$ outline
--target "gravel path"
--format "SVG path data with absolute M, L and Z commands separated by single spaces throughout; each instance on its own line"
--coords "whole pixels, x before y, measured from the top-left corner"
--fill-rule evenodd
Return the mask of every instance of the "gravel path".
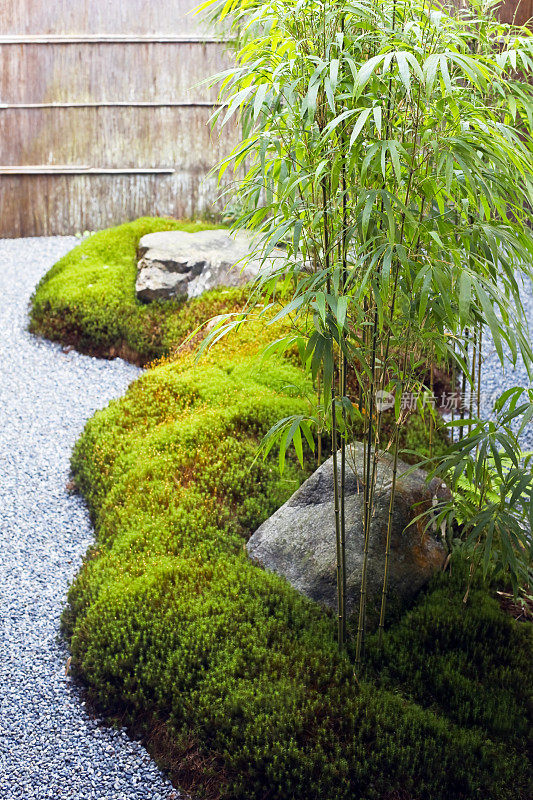
M 66 494 L 70 454 L 87 418 L 113 398 L 121 395 L 139 370 L 120 360 L 108 362 L 72 353 L 65 354 L 60 347 L 34 338 L 25 331 L 28 300 L 38 280 L 54 262 L 76 244 L 75 238 L 0 240 L 0 750 L 0 800 L 53 798 L 57 800 L 166 800 L 178 796 L 139 743 L 131 741 L 124 732 L 104 727 L 86 711 L 79 693 L 65 673 L 66 649 L 58 637 L 60 614 L 68 587 L 93 536 L 87 513 L 81 498 Z

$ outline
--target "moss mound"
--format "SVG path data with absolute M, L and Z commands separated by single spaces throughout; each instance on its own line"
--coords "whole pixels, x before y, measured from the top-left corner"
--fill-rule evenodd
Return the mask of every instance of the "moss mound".
M 291 493 L 303 476 L 293 464 L 283 480 L 269 463 L 253 462 L 257 441 L 275 419 L 304 407 L 302 374 L 288 363 L 268 363 L 259 369 L 252 356 L 223 352 L 195 368 L 187 357 L 144 374 L 122 398 L 92 418 L 74 452 L 73 467 L 96 524 L 97 542 L 71 590 L 65 620 L 75 664 L 99 704 L 142 730 L 156 752 L 162 753 L 178 784 L 192 785 L 197 796 L 256 799 L 428 798 L 528 798 L 530 769 L 523 756 L 523 738 L 529 724 L 525 688 L 531 683 L 532 627 L 513 622 L 481 586 L 465 608 L 461 600 L 462 580 L 444 578 L 387 633 L 383 653 L 370 641 L 368 676 L 357 683 L 349 660 L 336 652 L 334 621 L 279 578 L 249 563 L 242 548 L 247 535 Z
M 505 616 L 485 586 L 477 585 L 467 606 L 462 604 L 463 577 L 458 563 L 451 578 L 443 575 L 415 606 L 388 627 L 383 648 L 369 639 L 366 674 L 355 680 L 351 660 L 337 651 L 334 619 L 278 578 L 249 563 L 243 550 L 247 536 L 292 493 L 307 474 L 291 461 L 282 478 L 273 464 L 255 460 L 258 440 L 278 418 L 306 409 L 310 385 L 291 361 L 256 359 L 264 331 L 247 328 L 215 349 L 196 366 L 187 352 L 142 374 L 125 395 L 89 420 L 71 461 L 75 478 L 89 505 L 98 537 L 71 589 L 63 623 L 71 644 L 74 668 L 87 683 L 92 701 L 142 734 L 178 784 L 192 790 L 195 797 L 265 800 L 526 800 L 533 794 L 531 766 L 524 755 L 525 739 L 531 729 L 532 627 Z M 165 307 L 139 307 L 133 293 L 135 248 L 140 235 L 169 221 L 142 220 L 93 237 L 60 262 L 38 286 L 33 309 L 33 327 L 62 340 L 75 333 L 77 345 L 111 347 L 122 341 L 147 359 L 171 350 L 197 322 L 238 301 L 237 294 L 211 293 L 197 302 Z M 114 277 L 98 275 L 115 258 Z
M 96 233 L 84 241 L 58 262 L 41 280 L 32 299 L 29 330 L 55 341 L 73 345 L 81 351 L 102 357 L 120 356 L 142 365 L 167 354 L 192 330 L 212 315 L 232 310 L 236 303 L 243 303 L 243 292 L 235 289 L 214 290 L 193 301 L 179 301 L 142 304 L 135 297 L 136 252 L 139 239 L 146 234 L 162 230 L 182 230 L 193 232 L 218 227 L 206 223 L 186 222 L 157 218 L 142 218 L 135 221 Z

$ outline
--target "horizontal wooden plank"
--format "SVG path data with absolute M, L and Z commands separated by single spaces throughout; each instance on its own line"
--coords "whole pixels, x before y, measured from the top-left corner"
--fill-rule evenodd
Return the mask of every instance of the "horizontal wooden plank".
M 24 34 L 105 34 L 122 33 L 142 35 L 197 35 L 205 24 L 205 15 L 190 13 L 199 5 L 198 0 L 108 0 L 48 0 L 3 0 L 0 4 L 0 34 Z
M 0 45 L 12 45 L 29 44 L 33 45 L 80 44 L 144 44 L 148 43 L 159 44 L 217 44 L 231 42 L 229 38 L 211 36 L 207 34 L 202 36 L 166 35 L 162 34 L 156 35 L 116 34 L 85 34 L 81 35 L 71 34 L 47 34 L 43 35 L 33 34 L 0 34 Z
M 238 131 L 237 127 L 226 127 L 222 137 L 218 128 L 213 129 L 210 122 L 211 112 L 210 107 L 94 107 L 82 108 L 5 109 L 0 114 L 0 165 L 42 165 L 65 164 L 104 165 L 109 168 L 157 168 L 165 164 L 187 171 L 206 172 L 222 159 L 237 140 Z
M 177 172 L 173 175 L 38 175 L 4 176 L 0 179 L 0 237 L 72 234 L 86 230 L 96 230 L 147 215 L 194 218 L 206 211 L 220 211 L 222 204 L 218 199 L 218 191 L 215 179 L 188 172 Z
M 0 104 L 0 110 L 15 109 L 43 109 L 66 108 L 118 108 L 122 107 L 129 108 L 163 108 L 167 107 L 186 108 L 213 108 L 222 107 L 224 104 L 207 101 L 102 101 L 90 102 L 62 102 L 40 103 L 6 103 Z
M 189 42 L 181 44 L 164 45 L 153 43 L 141 43 L 133 47 L 122 44 L 111 48 L 104 44 L 72 45 L 59 44 L 44 48 L 26 44 L 2 49 L 2 68 L 0 72 L 0 99 L 5 104 L 63 103 L 133 101 L 144 102 L 217 102 L 218 92 L 216 87 L 210 88 L 204 80 L 227 69 L 233 62 L 223 43 L 209 46 Z
M 123 168 L 92 167 L 80 165 L 27 165 L 5 166 L 0 166 L 0 175 L 75 175 L 80 174 L 105 175 L 156 174 L 174 174 L 176 170 L 171 167 L 145 168 L 133 168 L 129 167 Z

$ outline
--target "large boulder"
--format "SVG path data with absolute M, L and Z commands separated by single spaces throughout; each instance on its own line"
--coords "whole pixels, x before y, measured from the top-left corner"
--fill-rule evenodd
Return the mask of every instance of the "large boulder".
M 136 284 L 136 294 L 139 299 L 145 301 L 172 299 L 179 297 L 195 297 L 218 286 L 241 286 L 255 278 L 262 269 L 271 269 L 284 255 L 282 250 L 275 250 L 263 266 L 259 257 L 255 256 L 256 244 L 252 235 L 243 231 L 232 234 L 224 230 L 212 230 L 193 233 L 181 231 L 165 231 L 148 234 L 141 238 L 138 250 L 138 270 Z
M 285 577 L 295 588 L 310 598 L 334 609 L 337 602 L 333 461 L 332 457 L 321 465 L 290 499 L 253 534 L 247 545 L 249 556 L 258 564 Z M 447 552 L 435 531 L 424 530 L 425 523 L 418 521 L 410 524 L 421 511 L 432 506 L 435 498 L 449 496 L 447 488 L 436 479 L 427 484 L 426 473 L 419 469 L 406 473 L 412 468 L 399 460 L 391 533 L 391 551 L 389 571 L 389 593 L 403 602 L 416 594 L 443 565 Z M 363 488 L 359 478 L 363 475 L 363 445 L 356 443 L 348 449 L 345 480 L 347 604 L 348 612 L 353 611 L 357 604 L 360 590 L 364 548 L 363 525 Z M 371 526 L 367 580 L 368 598 L 377 598 L 382 590 L 392 475 L 392 459 L 388 453 L 379 455 L 373 519 Z

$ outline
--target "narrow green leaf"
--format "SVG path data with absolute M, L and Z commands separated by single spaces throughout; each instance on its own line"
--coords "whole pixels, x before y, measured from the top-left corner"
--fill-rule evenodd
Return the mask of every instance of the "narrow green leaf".
M 470 273 L 465 268 L 461 273 L 459 281 L 459 314 L 461 327 L 465 327 L 469 314 L 471 302 L 471 295 L 472 283 Z
M 480 281 L 476 281 L 476 290 L 482 305 L 483 311 L 490 329 L 496 350 L 502 364 L 504 360 L 501 332 L 501 327 L 496 315 L 492 304 Z
M 374 72 L 377 66 L 384 61 L 385 56 L 382 54 L 370 58 L 358 71 L 354 84 L 355 87 L 358 91 L 360 93 Z
M 339 329 L 343 329 L 346 318 L 348 299 L 347 295 L 342 295 L 344 296 L 339 297 L 337 303 L 337 322 Z
M 261 110 L 264 101 L 269 88 L 269 86 L 266 82 L 259 85 L 256 93 L 254 101 L 254 108 L 253 110 L 254 118 L 257 119 Z
M 382 106 L 374 106 L 372 110 L 373 115 L 378 134 L 381 134 L 382 126 Z
M 404 86 L 406 91 L 407 97 L 410 97 L 411 86 L 411 82 L 409 66 L 406 57 L 405 53 L 398 51 L 395 54 L 395 55 L 398 66 L 400 77 Z
M 359 135 L 363 128 L 372 110 L 371 108 L 365 108 L 360 114 L 353 129 L 350 139 L 349 146 L 352 147 L 355 141 Z

